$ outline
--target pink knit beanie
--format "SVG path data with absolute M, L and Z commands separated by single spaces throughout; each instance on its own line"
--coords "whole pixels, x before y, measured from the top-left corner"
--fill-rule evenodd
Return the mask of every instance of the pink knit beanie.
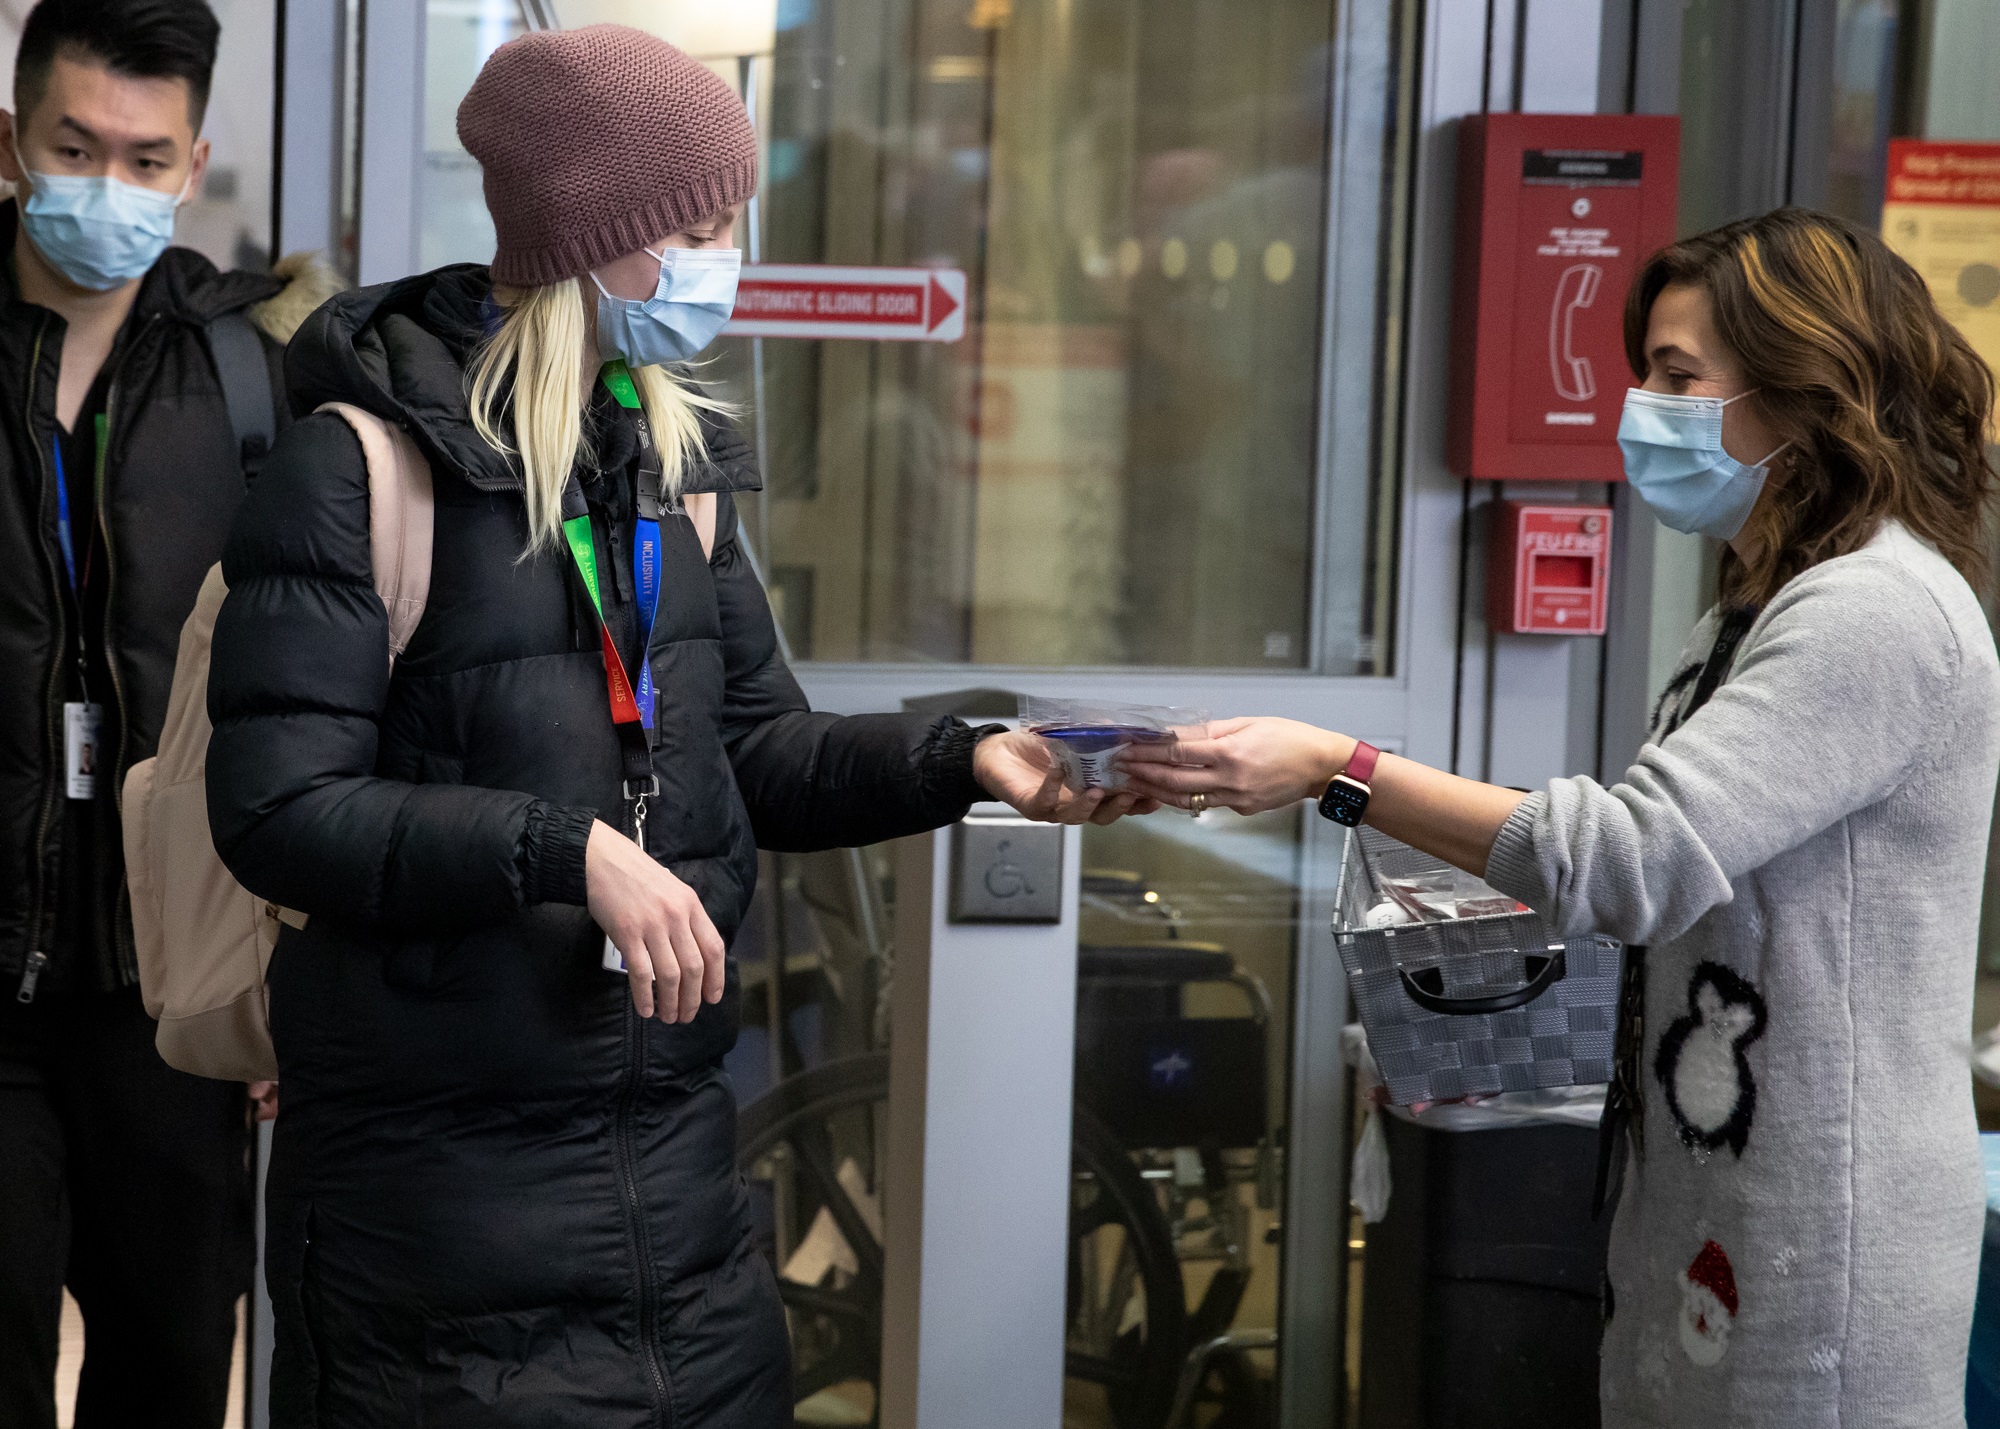
M 743 104 L 721 77 L 664 41 L 623 25 L 602 24 L 571 31 L 534 31 L 496 49 L 456 112 L 459 139 L 482 166 L 484 193 L 499 240 L 491 274 L 497 284 L 518 287 L 542 286 L 574 278 L 748 199 L 756 188 L 756 139 Z

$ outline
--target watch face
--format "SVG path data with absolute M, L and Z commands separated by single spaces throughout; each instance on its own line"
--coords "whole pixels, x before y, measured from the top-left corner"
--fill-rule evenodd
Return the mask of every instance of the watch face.
M 1370 798 L 1370 792 L 1366 785 L 1339 775 L 1330 783 L 1320 801 L 1321 812 L 1328 818 L 1347 827 L 1356 827 L 1361 823 Z

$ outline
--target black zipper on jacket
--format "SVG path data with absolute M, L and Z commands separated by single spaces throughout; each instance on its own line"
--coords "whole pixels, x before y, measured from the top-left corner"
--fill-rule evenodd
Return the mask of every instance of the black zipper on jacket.
M 620 991 L 626 1016 L 627 1076 L 619 1101 L 615 1137 L 619 1152 L 621 1177 L 637 1248 L 641 1303 L 639 1325 L 647 1369 L 660 1407 L 661 1423 L 671 1424 L 677 1416 L 673 1412 L 671 1389 L 658 1349 L 657 1288 L 635 1166 L 636 1153 L 632 1121 L 636 1103 L 643 1088 L 647 1020 L 640 1018 L 628 992 Z M 620 547 L 615 534 L 616 523 L 605 521 L 605 536 L 614 571 L 624 565 L 615 556 Z M 656 617 L 638 654 L 639 661 L 650 663 L 660 624 Z M 638 618 L 635 592 L 630 597 L 635 624 Z
M 645 1025 L 626 992 L 620 989 L 625 1018 L 626 1076 L 618 1098 L 614 1134 L 614 1151 L 622 1195 L 632 1234 L 639 1285 L 639 1332 L 642 1350 L 656 1404 L 656 1421 L 664 1425 L 672 1422 L 670 1389 L 657 1346 L 657 1289 L 635 1166 L 634 1134 L 632 1122 L 636 1101 L 643 1084 Z
M 54 816 L 55 771 L 63 759 L 60 731 L 62 722 L 60 683 L 63 659 L 60 652 L 50 665 L 44 718 L 49 737 L 43 803 L 32 853 L 34 892 L 27 927 L 32 940 L 16 996 L 20 1003 L 31 1003 L 48 960 L 45 949 L 52 933 L 53 901 L 48 895 L 47 843 Z M 41 525 L 51 485 L 48 461 L 35 428 L 35 402 L 40 372 L 40 358 L 50 318 L 43 316 L 37 329 L 30 359 L 23 428 L 35 453 L 41 478 L 41 498 L 37 505 L 37 535 L 47 557 L 47 541 Z M 50 576 L 55 616 L 55 650 L 61 652 L 67 644 L 67 615 L 60 576 L 50 558 Z
M 115 561 L 108 517 L 108 488 L 119 375 L 129 354 L 158 316 L 150 313 L 142 321 L 141 329 L 119 345 L 106 392 L 104 446 L 93 469 L 93 513 L 104 537 L 106 575 L 103 641 L 105 662 L 110 678 L 118 731 L 117 758 L 107 766 L 114 780 L 113 803 L 122 816 L 122 773 L 128 733 L 124 697 L 112 644 L 115 579 Z M 54 770 L 63 759 L 59 686 L 62 664 L 60 655 L 51 668 L 46 711 L 49 733 L 49 761 L 42 812 L 33 851 L 36 873 L 36 892 L 27 926 L 37 941 L 28 955 L 16 997 L 19 1002 L 31 1003 L 49 960 L 45 950 L 54 933 L 55 907 L 47 886 L 46 849 L 56 804 Z M 44 318 L 37 332 L 31 358 L 24 427 L 35 450 L 46 504 L 51 472 L 34 424 L 40 357 L 49 319 Z M 129 919 L 114 912 L 113 942 L 121 981 L 128 987 L 139 983 L 135 949 L 128 932 Z M 51 559 L 51 583 L 55 593 L 56 649 L 68 643 L 67 612 L 62 584 Z M 118 908 L 122 910 L 129 895 L 121 886 Z M 103 468 L 104 481 L 95 481 L 95 467 Z M 83 617 L 80 592 L 78 618 Z
M 674 1419 L 670 1384 L 658 1348 L 657 1288 L 650 1244 L 636 1172 L 636 1150 L 633 1118 L 644 1083 L 645 1051 L 648 1027 L 625 990 L 621 989 L 626 1031 L 626 1080 L 619 1097 L 614 1137 L 624 1198 L 631 1222 L 637 1256 L 640 1302 L 639 1328 L 644 1359 L 658 1408 L 659 1422 L 670 1425 Z M 603 518 L 604 549 L 614 573 L 624 564 L 617 559 L 616 523 Z M 657 633 L 657 620 L 637 658 L 645 662 L 651 659 L 651 637 Z M 596 541 L 598 523 L 593 522 L 592 539 Z M 630 587 L 629 571 L 624 586 Z

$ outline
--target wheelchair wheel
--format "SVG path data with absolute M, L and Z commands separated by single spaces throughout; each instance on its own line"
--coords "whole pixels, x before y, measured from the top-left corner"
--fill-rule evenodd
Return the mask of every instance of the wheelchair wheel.
M 837 1060 L 788 1079 L 739 1113 L 737 1165 L 747 1179 L 762 1248 L 776 1271 L 793 1343 L 796 1425 L 878 1425 L 883 1256 L 879 1192 L 885 1167 L 889 1061 L 879 1054 Z M 1075 1429 L 1114 1423 L 1118 1429 L 1161 1429 L 1185 1348 L 1186 1310 L 1179 1266 L 1158 1201 L 1127 1155 L 1087 1110 L 1074 1112 L 1064 1421 Z
M 1096 1116 L 1079 1104 L 1072 1109 L 1072 1193 L 1068 1240 L 1065 1424 L 1092 1429 L 1109 1421 L 1121 1429 L 1160 1429 L 1170 1409 L 1187 1344 L 1185 1291 L 1171 1231 L 1156 1197 L 1120 1143 Z

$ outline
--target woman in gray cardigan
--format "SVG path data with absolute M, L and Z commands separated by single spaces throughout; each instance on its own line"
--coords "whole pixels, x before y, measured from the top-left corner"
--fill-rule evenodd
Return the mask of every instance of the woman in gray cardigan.
M 1630 394 L 1619 435 L 1632 485 L 1665 524 L 1724 540 L 1722 601 L 1695 631 L 1638 760 L 1615 787 L 1570 777 L 1529 795 L 1458 778 L 1301 723 L 1257 718 L 1216 723 L 1207 738 L 1129 766 L 1136 791 L 1178 804 L 1258 811 L 1330 790 L 1322 807 L 1443 857 L 1539 910 L 1563 936 L 1598 930 L 1644 947 L 1642 1021 L 1620 1049 L 1636 1109 L 1611 1250 L 1601 1388 L 1606 1429 L 1962 1426 L 1966 1351 L 1982 1232 L 1983 1185 L 1964 1046 L 1971 1024 L 1977 918 L 2000 751 L 2000 661 L 1973 587 L 1984 579 L 1993 381 L 1981 360 L 1938 313 L 1918 275 L 1872 237 L 1832 217 L 1784 209 L 1673 245 L 1644 265 L 1627 303 L 1627 352 L 1643 386 Z

